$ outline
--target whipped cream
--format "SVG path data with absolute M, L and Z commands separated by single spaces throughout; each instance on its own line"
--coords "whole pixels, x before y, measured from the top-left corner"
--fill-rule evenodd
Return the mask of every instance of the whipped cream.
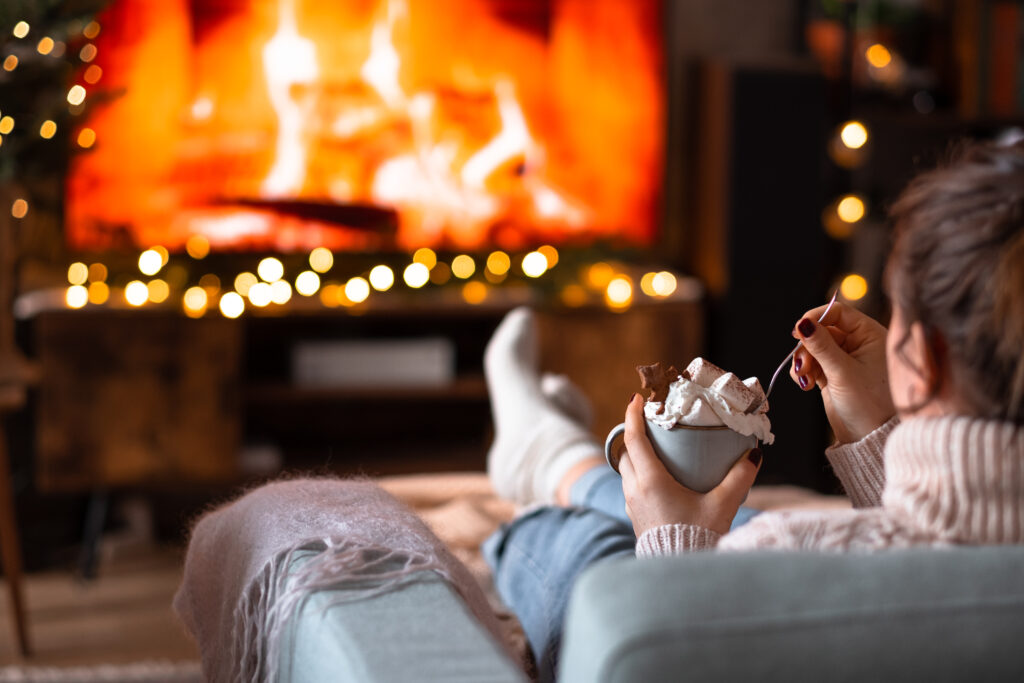
M 753 435 L 766 444 L 773 444 L 774 436 L 770 430 L 771 426 L 767 415 L 768 405 L 765 401 L 755 413 L 746 413 L 748 409 L 764 399 L 764 393 L 756 377 L 740 380 L 733 373 L 727 372 L 701 358 L 697 358 L 669 385 L 668 394 L 664 402 L 647 401 L 644 408 L 646 419 L 664 429 L 670 429 L 677 425 L 694 426 L 725 426 L 744 435 Z

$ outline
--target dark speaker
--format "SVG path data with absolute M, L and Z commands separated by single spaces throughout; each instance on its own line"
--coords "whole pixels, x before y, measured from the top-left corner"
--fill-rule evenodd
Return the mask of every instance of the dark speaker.
M 707 358 L 742 377 L 757 376 L 767 389 L 772 373 L 796 343 L 790 333 L 802 312 L 827 301 L 831 257 L 830 246 L 821 225 L 826 128 L 826 96 L 824 80 L 815 69 L 803 63 L 761 63 L 753 64 L 707 62 L 694 67 L 687 165 L 686 215 L 683 227 L 686 266 L 702 278 L 709 292 Z M 788 368 L 782 371 L 770 401 L 770 416 L 776 442 L 765 449 L 765 461 L 759 481 L 800 485 L 832 492 L 836 482 L 825 463 L 823 449 L 828 443 L 827 423 L 817 391 L 802 393 L 788 378 Z

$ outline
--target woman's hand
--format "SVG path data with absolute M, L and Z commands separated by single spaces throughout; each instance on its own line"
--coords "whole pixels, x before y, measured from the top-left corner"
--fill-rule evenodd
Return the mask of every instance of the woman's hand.
M 698 493 L 685 487 L 674 479 L 654 452 L 645 432 L 644 400 L 635 394 L 626 411 L 624 442 L 626 449 L 619 462 L 627 513 L 638 537 L 651 528 L 669 524 L 693 524 L 707 528 L 721 534 L 727 533 L 739 507 L 749 491 L 758 472 L 762 456 L 759 448 L 745 452 L 718 486 L 705 494 Z
M 887 329 L 875 320 L 854 309 L 837 302 L 820 324 L 814 323 L 824 310 L 824 306 L 807 311 L 794 329 L 793 336 L 804 343 L 794 356 L 790 377 L 806 392 L 816 385 L 820 388 L 827 417 L 839 443 L 851 443 L 862 439 L 896 414 L 889 388 L 885 353 Z

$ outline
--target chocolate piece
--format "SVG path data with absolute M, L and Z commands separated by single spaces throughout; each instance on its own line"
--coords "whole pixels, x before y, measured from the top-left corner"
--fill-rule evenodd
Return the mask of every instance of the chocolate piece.
M 647 401 L 659 402 L 662 404 L 658 411 L 660 415 L 664 410 L 664 402 L 668 395 L 669 385 L 679 377 L 679 372 L 673 365 L 664 370 L 659 362 L 652 365 L 641 365 L 636 367 L 641 379 L 643 389 L 649 389 L 650 391 Z

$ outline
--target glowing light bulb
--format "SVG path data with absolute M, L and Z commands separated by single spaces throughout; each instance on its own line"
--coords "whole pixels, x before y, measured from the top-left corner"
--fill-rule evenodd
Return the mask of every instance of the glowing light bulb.
M 296 277 L 295 284 L 295 289 L 301 296 L 311 296 L 317 293 L 320 288 L 320 278 L 314 271 L 304 271 Z
M 312 250 L 309 257 L 309 262 L 312 269 L 319 273 L 325 273 L 331 269 L 333 265 L 334 259 L 332 252 L 328 249 L 323 247 L 319 247 Z
M 857 121 L 849 121 L 843 125 L 840 133 L 840 137 L 844 145 L 851 149 L 858 149 L 864 146 L 868 140 L 869 135 L 867 130 L 863 124 Z
M 259 282 L 258 278 L 253 274 L 249 272 L 242 272 L 234 279 L 234 289 L 243 297 L 248 295 L 250 288 Z
M 82 285 L 88 280 L 89 270 L 85 263 L 76 262 L 69 265 L 67 276 L 68 282 L 72 285 Z
M 95 39 L 99 35 L 101 28 L 100 24 L 96 21 L 91 21 L 83 30 L 83 36 L 89 39 Z
M 338 293 L 341 288 L 336 284 L 332 283 L 324 286 L 320 291 L 320 299 L 322 304 L 328 307 L 333 308 L 339 306 Z
M 147 285 L 140 281 L 136 280 L 128 283 L 125 288 L 124 295 L 127 302 L 131 305 L 136 307 L 141 306 L 147 302 L 149 298 L 149 291 Z
M 30 208 L 26 200 L 19 198 L 12 203 L 11 214 L 14 218 L 19 219 L 24 218 Z
M 273 294 L 271 285 L 265 282 L 257 282 L 248 289 L 247 297 L 252 305 L 259 307 L 265 307 L 271 303 Z
M 413 263 L 406 267 L 403 273 L 403 278 L 406 284 L 412 288 L 421 288 L 429 281 L 430 275 L 430 271 L 428 267 L 422 263 Z
M 395 280 L 394 273 L 391 268 L 385 265 L 379 265 L 370 270 L 369 277 L 369 281 L 375 290 L 383 292 L 389 290 L 393 285 Z
M 78 106 L 84 102 L 87 93 L 84 87 L 77 84 L 71 87 L 67 95 L 67 100 L 70 104 Z
M 640 289 L 645 294 L 653 297 L 657 295 L 654 289 L 653 281 L 657 273 L 653 272 L 647 272 L 642 277 L 640 281 Z
M 25 38 L 28 34 L 30 30 L 30 26 L 27 22 L 22 20 L 18 22 L 14 27 L 12 33 L 15 37 L 21 39 Z
M 89 84 L 95 84 L 102 78 L 102 68 L 95 64 L 88 67 L 83 74 L 83 80 Z
M 148 249 L 141 254 L 138 261 L 138 268 L 143 274 L 151 276 L 156 274 L 163 267 L 164 263 L 162 256 L 156 249 Z
M 865 214 L 865 207 L 864 203 L 859 197 L 852 195 L 847 195 L 838 202 L 836 209 L 837 214 L 841 220 L 847 223 L 855 223 L 861 220 Z
M 186 243 L 186 251 L 190 257 L 199 260 L 203 259 L 209 254 L 211 246 L 208 238 L 200 234 L 194 234 L 189 237 Z
M 525 255 L 522 262 L 522 267 L 523 271 L 528 277 L 535 278 L 539 277 L 544 274 L 548 268 L 548 263 L 544 254 L 538 251 L 534 251 Z
M 148 283 L 147 287 L 148 293 L 148 300 L 153 303 L 163 303 L 169 296 L 169 286 L 167 282 L 161 279 L 154 279 Z
M 352 303 L 360 303 L 366 300 L 370 293 L 370 285 L 367 280 L 361 277 L 352 277 L 346 284 L 344 290 L 345 295 Z
M 668 297 L 676 291 L 677 287 L 677 279 L 673 274 L 667 271 L 661 271 L 654 275 L 652 285 L 656 295 L 662 297 Z
M 850 301 L 855 301 L 864 297 L 868 291 L 868 284 L 865 278 L 858 274 L 850 274 L 843 279 L 840 286 L 840 292 L 844 298 Z
M 14 118 L 10 116 L 3 116 L 0 120 L 0 133 L 5 135 L 10 133 L 14 129 L 15 122 Z
M 473 258 L 468 255 L 463 254 L 455 257 L 452 262 L 451 266 L 452 274 L 456 277 L 462 279 L 467 279 L 473 275 L 476 267 Z
M 109 298 L 109 287 L 105 282 L 99 281 L 93 281 L 88 287 L 88 294 L 90 303 L 97 305 L 105 304 Z
M 483 302 L 486 298 L 488 294 L 488 287 L 484 283 L 477 281 L 466 282 L 462 289 L 462 294 L 463 298 L 468 304 L 477 305 Z
M 225 317 L 234 319 L 239 317 L 244 312 L 245 304 L 243 299 L 237 292 L 228 292 L 221 297 L 219 304 L 219 308 L 221 312 Z
M 77 137 L 77 143 L 82 149 L 87 149 L 93 146 L 96 141 L 96 134 L 93 129 L 86 127 L 81 129 Z
M 277 258 L 271 257 L 267 257 L 260 261 L 257 268 L 257 272 L 260 278 L 266 282 L 271 283 L 279 280 L 283 277 L 284 271 L 283 264 Z
M 82 62 L 91 62 L 96 56 L 98 51 L 95 45 L 91 43 L 87 43 L 80 51 L 79 56 Z
M 892 60 L 891 52 L 882 44 L 876 43 L 867 48 L 865 52 L 865 56 L 867 60 L 873 67 L 881 69 L 889 65 Z
M 292 288 L 290 284 L 287 280 L 282 279 L 274 282 L 270 285 L 271 289 L 271 299 L 273 303 L 280 305 L 286 304 L 292 298 Z
M 88 289 L 81 285 L 72 285 L 67 288 L 65 295 L 65 301 L 68 307 L 74 309 L 79 309 L 83 307 L 88 303 L 89 297 Z
M 536 250 L 545 256 L 547 263 L 547 268 L 550 269 L 555 267 L 559 260 L 559 255 L 556 248 L 550 245 L 543 245 Z
M 488 257 L 486 263 L 486 270 L 496 275 L 505 275 L 511 267 L 511 259 L 504 251 L 494 251 Z
M 437 258 L 435 252 L 429 248 L 423 247 L 415 251 L 412 258 L 412 262 L 423 264 L 428 270 L 434 267 L 437 262 Z
M 37 52 L 42 55 L 48 55 L 53 51 L 54 45 L 53 39 L 45 35 L 37 44 Z
M 57 126 L 55 122 L 51 120 L 45 120 L 40 127 L 40 136 L 45 139 L 51 139 L 55 134 L 57 130 Z
M 196 286 L 186 290 L 183 297 L 183 307 L 186 314 L 190 317 L 197 318 L 203 315 L 208 305 L 208 294 L 202 287 Z
M 3 69 L 7 71 L 13 71 L 18 65 L 19 61 L 17 56 L 13 55 L 8 55 L 3 62 Z
M 93 263 L 88 268 L 88 279 L 93 282 L 104 282 L 108 276 L 108 269 L 103 263 Z
M 589 286 L 596 290 L 601 290 L 605 289 L 614 276 L 614 269 L 608 264 L 601 261 L 590 266 L 586 272 L 586 281 Z
M 631 303 L 633 292 L 632 284 L 629 279 L 623 276 L 616 276 L 608 284 L 605 291 L 605 298 L 608 305 L 613 308 L 623 308 L 627 306 Z

